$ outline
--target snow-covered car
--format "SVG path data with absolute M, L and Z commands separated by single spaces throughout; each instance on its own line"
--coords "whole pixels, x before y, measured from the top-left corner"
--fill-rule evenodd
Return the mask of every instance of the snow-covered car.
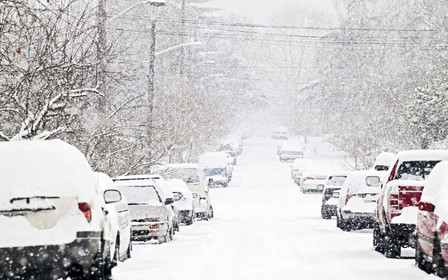
M 180 179 L 167 179 L 167 183 L 174 195 L 179 215 L 179 222 L 184 223 L 187 225 L 191 225 L 194 221 L 195 216 L 193 194 L 186 183 Z
M 303 158 L 304 154 L 304 150 L 302 146 L 299 143 L 290 141 L 285 141 L 284 143 L 279 146 L 278 151 L 279 160 L 282 161 L 293 161 L 300 158 Z
M 272 138 L 275 139 L 281 139 L 288 140 L 289 136 L 289 133 L 287 128 L 283 126 L 280 126 L 276 128 L 272 131 Z
M 316 165 L 316 161 L 312 159 L 302 158 L 298 158 L 292 163 L 291 168 L 291 177 L 294 181 L 296 184 L 300 186 L 302 179 L 303 172 L 310 166 L 315 165 Z
M 306 168 L 302 174 L 299 185 L 301 192 L 305 193 L 311 191 L 318 192 L 322 192 L 324 188 L 326 181 L 331 173 L 337 172 L 331 168 L 323 163 L 316 162 L 316 164 L 310 165 Z
M 418 205 L 418 212 L 416 228 L 416 239 L 415 262 L 418 267 L 428 273 L 435 273 L 439 276 L 444 278 L 448 276 L 448 187 L 448 161 L 442 161 L 435 166 L 431 173 L 427 178 L 425 187 L 422 193 L 421 199 Z
M 381 182 L 383 182 L 388 174 L 386 171 L 366 170 L 368 171 L 355 171 L 349 174 L 341 187 L 344 191 L 340 195 L 336 210 L 337 216 L 337 226 L 343 230 L 352 230 L 356 229 L 369 228 L 373 227 L 375 220 L 375 213 L 376 201 L 381 188 Z
M 130 258 L 132 249 L 131 236 L 131 218 L 128 204 L 126 199 L 115 185 L 112 180 L 107 174 L 99 172 L 95 172 L 98 188 L 104 200 L 104 208 L 107 212 L 106 217 L 106 225 L 110 227 L 110 248 L 112 263 L 113 266 L 117 265 L 118 261 L 123 261 Z
M 243 141 L 241 137 L 236 134 L 230 134 L 222 140 L 218 148 L 218 151 L 223 151 L 228 153 L 235 159 L 235 163 L 233 164 L 236 164 L 236 157 L 241 154 L 243 147 Z
M 202 168 L 197 164 L 183 163 L 185 164 L 170 164 L 154 167 L 151 171 L 152 173 L 161 174 L 164 178 L 171 179 L 181 179 L 186 183 L 193 194 L 195 194 L 194 201 L 194 210 L 196 217 L 206 220 L 213 218 L 214 214 L 210 196 L 208 182 Z
M 172 217 L 172 211 L 171 204 L 174 204 L 174 198 L 165 195 L 165 191 L 161 189 L 155 180 L 145 175 L 130 175 L 128 176 L 121 176 L 113 179 L 115 184 L 126 198 L 129 206 L 131 216 L 132 240 L 144 241 L 153 239 L 157 239 L 159 243 L 167 242 L 172 240 L 175 230 Z
M 73 279 L 107 279 L 111 277 L 111 262 L 109 250 L 110 239 L 106 239 L 109 235 L 105 226 L 105 212 L 101 209 L 104 204 L 98 191 L 94 173 L 83 154 L 76 148 L 60 140 L 50 140 L 46 141 L 30 141 L 0 142 L 0 169 L 2 173 L 0 180 L 0 279 L 51 279 L 71 277 Z
M 227 154 L 223 152 L 207 152 L 199 156 L 198 163 L 202 169 L 206 177 L 207 182 L 211 186 L 216 185 L 220 185 L 226 188 L 231 179 L 232 175 L 233 166 L 229 159 Z
M 333 194 L 334 192 L 338 192 L 343 184 L 348 174 L 346 173 L 334 173 L 329 176 L 325 184 L 323 191 L 321 209 L 321 217 L 324 219 L 329 219 L 333 216 L 336 216 L 337 203 L 338 199 Z
M 401 247 L 415 247 L 415 233 L 418 209 L 417 207 L 425 186 L 425 179 L 430 173 L 435 165 L 442 160 L 448 160 L 448 151 L 444 150 L 411 150 L 401 152 L 397 154 L 395 163 L 391 169 L 387 180 L 379 195 L 375 212 L 377 222 L 375 225 L 373 233 L 373 242 L 375 250 L 384 253 L 386 257 L 391 258 L 401 257 Z
M 388 152 L 381 152 L 376 158 L 374 164 L 372 168 L 373 170 L 382 171 L 388 171 L 391 165 L 395 164 L 396 154 Z

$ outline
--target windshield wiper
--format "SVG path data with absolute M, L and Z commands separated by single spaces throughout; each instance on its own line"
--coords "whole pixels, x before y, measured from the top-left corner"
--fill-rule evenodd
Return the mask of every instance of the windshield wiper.
M 61 197 L 51 196 L 34 196 L 32 197 L 24 197 L 14 198 L 10 200 L 10 202 L 11 204 L 15 202 L 15 201 L 26 200 L 26 203 L 29 204 L 31 199 L 57 199 Z

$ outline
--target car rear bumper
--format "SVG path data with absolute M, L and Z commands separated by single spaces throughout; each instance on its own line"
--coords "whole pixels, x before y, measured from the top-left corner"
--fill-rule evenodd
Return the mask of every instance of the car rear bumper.
M 169 230 L 168 222 L 164 221 L 166 222 L 137 222 L 139 223 L 133 222 L 132 225 L 132 235 L 131 239 L 134 240 L 139 241 L 166 236 Z
M 38 278 L 46 279 L 66 277 L 70 270 L 75 264 L 87 269 L 92 266 L 98 253 L 102 249 L 101 232 L 78 232 L 76 240 L 68 244 L 50 245 L 44 245 L 20 247 L 0 248 L 0 279 L 29 279 L 32 275 Z
M 336 213 L 337 207 L 338 206 L 334 205 L 323 204 L 321 209 L 322 211 L 323 212 L 327 214 L 327 215 L 336 216 Z
M 415 248 L 415 244 L 416 236 L 415 237 L 416 231 L 415 233 L 416 225 L 414 224 L 390 224 L 390 229 L 396 240 L 402 247 L 410 247 Z
M 342 217 L 345 219 L 351 220 L 353 222 L 358 223 L 362 223 L 372 225 L 375 223 L 376 219 L 375 214 L 373 213 L 353 212 L 345 210 L 343 211 L 342 212 Z

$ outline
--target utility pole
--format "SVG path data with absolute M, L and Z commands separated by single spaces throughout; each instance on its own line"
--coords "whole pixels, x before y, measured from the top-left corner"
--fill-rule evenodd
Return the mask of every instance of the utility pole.
M 157 7 L 164 6 L 166 2 L 160 2 L 150 1 L 150 11 L 151 19 L 150 24 L 150 28 L 149 59 L 148 82 L 148 120 L 147 118 L 148 126 L 148 134 L 150 140 L 152 136 L 153 122 L 154 101 L 155 79 L 155 61 L 156 39 L 156 11 Z
M 181 32 L 181 37 L 183 40 L 183 34 L 185 34 L 185 0 L 182 0 L 181 7 L 181 27 L 182 25 Z M 180 70 L 179 70 L 181 78 L 183 78 L 184 72 L 184 68 L 185 52 L 183 48 L 182 47 L 179 62 L 180 66 Z

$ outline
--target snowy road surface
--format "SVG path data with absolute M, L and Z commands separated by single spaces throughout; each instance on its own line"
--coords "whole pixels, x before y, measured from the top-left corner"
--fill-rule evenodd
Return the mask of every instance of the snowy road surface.
M 132 259 L 126 261 L 113 270 L 113 279 L 118 280 L 156 279 L 161 280 L 226 280 L 319 279 L 395 279 L 441 279 L 434 276 L 426 274 L 415 267 L 413 259 L 387 259 L 372 249 L 372 230 L 365 230 L 353 232 L 343 232 L 337 228 L 335 219 L 323 221 L 320 216 L 320 194 L 302 194 L 290 178 L 289 164 L 279 162 L 276 153 L 276 143 L 272 140 L 264 138 L 254 138 L 246 141 L 243 154 L 239 157 L 232 182 L 228 188 L 217 188 L 211 189 L 212 202 L 215 210 L 215 218 L 207 222 L 199 221 L 191 226 L 183 226 L 173 242 L 161 245 L 151 244 L 142 244 L 134 245 Z

